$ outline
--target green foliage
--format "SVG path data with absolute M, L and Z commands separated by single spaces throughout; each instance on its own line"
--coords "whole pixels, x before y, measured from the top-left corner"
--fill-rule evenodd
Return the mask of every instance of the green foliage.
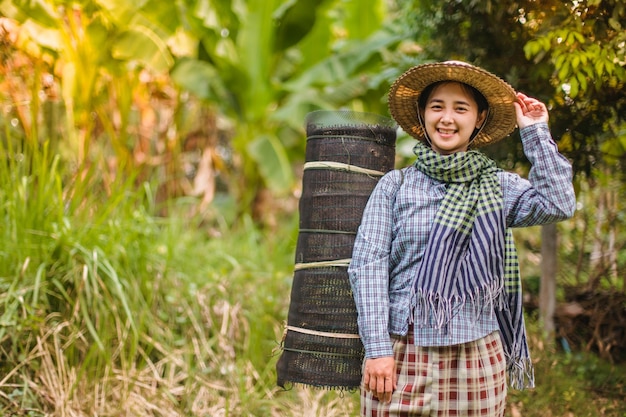
M 38 329 L 48 321 L 57 322 L 60 316 L 75 314 L 81 317 L 75 325 L 86 327 L 85 342 L 93 342 L 93 352 L 102 352 L 112 329 L 119 327 L 103 317 L 116 318 L 110 315 L 112 309 L 120 309 L 120 319 L 132 333 L 136 333 L 135 319 L 131 313 L 129 295 L 139 295 L 143 293 L 133 290 L 133 283 L 124 279 L 122 268 L 112 264 L 108 256 L 126 256 L 138 237 L 132 231 L 142 233 L 141 216 L 132 216 L 118 211 L 128 189 L 128 184 L 121 183 L 119 195 L 106 199 L 108 207 L 100 211 L 102 195 L 96 192 L 85 193 L 86 184 L 76 180 L 70 189 L 65 185 L 67 181 L 57 155 L 51 155 L 46 144 L 40 149 L 12 148 L 10 137 L 0 149 L 5 163 L 0 173 L 4 185 L 2 189 L 3 204 L 1 214 L 3 219 L 2 237 L 7 242 L 3 249 L 2 284 L 7 291 L 3 295 L 3 312 L 33 314 L 34 321 L 5 316 L 1 339 L 8 351 L 15 349 L 23 354 L 33 349 L 34 337 L 23 337 L 23 332 L 37 334 Z M 113 234 L 115 224 L 109 223 L 112 215 L 133 219 L 133 224 Z M 80 203 L 68 201 L 69 197 L 79 197 Z
M 215 415 L 225 412 L 234 416 L 290 415 L 294 401 L 308 401 L 325 416 L 346 415 L 333 393 L 279 392 L 275 385 L 273 350 L 278 346 L 287 308 L 298 219 L 286 222 L 277 233 L 262 233 L 249 219 L 239 228 L 209 228 L 188 215 L 189 206 L 182 200 L 168 207 L 173 216 L 160 218 L 149 186 L 135 192 L 122 182 L 106 198 L 98 193 L 81 195 L 81 204 L 68 204 L 77 184 L 66 177 L 58 158 L 41 149 L 16 149 L 5 146 L 12 141 L 8 137 L 0 153 L 7 164 L 0 170 L 3 226 L 0 231 L 5 242 L 0 265 L 0 369 L 0 410 L 5 414 L 26 412 L 35 416 L 52 415 Z
M 555 67 L 556 85 L 564 88 L 567 95 L 575 100 L 581 92 L 589 95 L 589 91 L 620 88 L 626 79 L 626 33 L 623 26 L 626 22 L 626 7 L 621 1 L 600 1 L 593 5 L 585 5 L 579 2 L 572 2 L 569 13 L 564 16 L 561 27 L 549 30 L 525 45 L 525 52 L 527 57 L 538 63 L 548 52 Z
M 172 74 L 174 81 L 206 101 L 213 102 L 236 124 L 232 145 L 235 151 L 246 163 L 235 167 L 244 176 L 240 186 L 232 186 L 243 206 L 251 206 L 261 188 L 268 187 L 276 193 L 287 193 L 294 185 L 293 164 L 303 159 L 302 123 L 307 112 L 323 108 L 335 108 L 348 105 L 357 98 L 364 97 L 368 91 L 381 89 L 368 81 L 380 67 L 381 52 L 397 43 L 399 38 L 379 30 L 384 16 L 384 2 L 376 0 L 358 3 L 358 10 L 351 6 L 346 8 L 339 1 L 297 0 L 292 1 L 250 1 L 233 10 L 232 14 L 217 9 L 213 26 L 197 20 L 191 31 L 200 43 L 200 54 L 178 62 Z M 362 106 L 380 109 L 379 99 Z
M 556 132 L 563 132 L 564 146 L 574 158 L 575 167 L 589 177 L 593 177 L 595 164 L 599 161 L 613 166 L 616 161 L 623 163 L 626 153 L 623 133 L 625 120 L 626 92 L 626 8 L 622 1 L 606 0 L 593 2 L 567 2 L 567 9 L 560 11 L 558 29 L 547 27 L 539 32 L 537 37 L 525 46 L 525 55 L 535 63 L 550 63 L 554 69 L 549 79 L 554 89 L 554 101 L 557 105 Z
M 34 142 L 50 139 L 53 134 L 62 143 L 54 144 L 55 149 L 65 149 L 66 162 L 76 162 L 81 169 L 90 169 L 93 143 L 102 130 L 110 135 L 108 139 L 118 164 L 125 169 L 133 165 L 131 148 L 128 143 L 129 119 L 133 112 L 130 95 L 137 85 L 138 65 L 146 66 L 156 72 L 168 70 L 173 62 L 161 31 L 125 2 L 119 2 L 119 10 L 113 10 L 115 2 L 102 2 L 102 6 L 95 2 L 85 1 L 72 7 L 64 7 L 63 2 L 40 0 L 29 2 L 16 2 L 5 0 L 0 5 L 2 14 L 22 24 L 21 35 L 16 44 L 17 50 L 26 53 L 37 66 L 38 71 L 32 79 L 36 83 L 28 88 L 30 120 L 20 119 L 27 138 Z M 55 131 L 39 132 L 41 78 L 49 77 L 47 103 L 53 107 L 61 98 L 63 116 L 48 122 L 57 124 Z M 135 65 L 135 71 L 129 71 L 129 64 Z

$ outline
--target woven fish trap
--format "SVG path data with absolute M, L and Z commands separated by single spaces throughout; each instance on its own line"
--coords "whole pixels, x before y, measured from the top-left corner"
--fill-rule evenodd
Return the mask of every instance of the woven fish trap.
M 333 333 L 348 333 L 353 334 L 357 333 L 356 312 L 353 302 L 348 304 L 346 300 L 353 296 L 348 279 L 345 267 L 331 267 L 314 268 L 295 271 L 293 282 L 298 291 L 293 293 L 289 309 L 289 325 L 295 328 Z M 329 344 L 334 342 L 328 339 Z
M 278 372 L 278 385 L 282 387 L 294 382 L 301 384 L 330 389 L 356 389 L 361 381 L 362 347 L 359 339 L 353 339 L 331 338 L 323 336 L 307 335 L 288 330 L 283 343 L 289 346 L 288 350 L 284 350 L 277 368 Z
M 355 389 L 359 387 L 364 350 L 358 334 L 357 312 L 347 272 L 358 227 L 369 197 L 380 178 L 394 167 L 395 156 L 396 124 L 392 119 L 375 114 L 347 111 L 319 111 L 308 114 L 306 120 L 307 144 L 301 198 L 299 203 L 300 227 L 296 249 L 294 273 L 287 324 L 281 346 L 282 352 L 277 364 L 277 382 L 280 387 L 295 383 L 334 389 Z
M 325 163 L 319 163 L 319 168 L 311 169 L 304 169 L 302 193 L 299 203 L 300 219 L 300 230 L 328 230 L 333 231 L 356 232 L 360 223 L 363 211 L 373 189 L 381 176 L 354 171 L 340 171 L 341 167 L 335 167 L 328 165 L 324 168 Z
M 351 257 L 356 236 L 355 233 L 319 230 L 315 231 L 305 230 L 300 230 L 296 248 L 296 263 L 311 263 L 336 259 L 347 259 Z
M 316 111 L 308 114 L 306 120 L 307 141 L 305 162 L 322 162 L 326 161 L 348 165 L 353 168 L 360 168 L 378 171 L 386 172 L 394 168 L 395 156 L 396 125 L 393 120 L 376 114 L 347 111 Z
M 282 355 L 277 365 L 278 385 L 283 387 L 290 382 L 321 387 L 344 389 L 353 389 L 359 386 L 361 378 L 361 367 L 364 355 L 363 346 L 358 334 L 356 311 L 352 297 L 346 267 L 327 267 L 298 270 L 294 275 L 292 297 L 290 305 L 288 326 L 286 330 Z

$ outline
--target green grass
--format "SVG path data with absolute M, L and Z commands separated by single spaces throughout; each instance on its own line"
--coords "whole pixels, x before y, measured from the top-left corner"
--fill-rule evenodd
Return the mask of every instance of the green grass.
M 615 365 L 600 359 L 590 352 L 565 352 L 561 346 L 547 343 L 542 339 L 536 321 L 531 320 L 529 326 L 531 337 L 531 348 L 535 364 L 536 388 L 531 390 L 510 392 L 508 402 L 511 416 L 538 417 L 555 417 L 559 416 L 590 417 L 604 416 L 619 417 L 626 417 L 626 364 Z

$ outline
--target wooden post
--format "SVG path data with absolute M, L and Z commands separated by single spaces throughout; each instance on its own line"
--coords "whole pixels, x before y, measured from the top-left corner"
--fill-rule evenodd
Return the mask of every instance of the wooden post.
M 547 340 L 551 340 L 555 331 L 554 315 L 556 306 L 556 286 L 557 264 L 557 229 L 556 224 L 543 225 L 541 231 L 542 240 L 541 249 L 541 275 L 539 305 L 540 317 L 541 321 Z

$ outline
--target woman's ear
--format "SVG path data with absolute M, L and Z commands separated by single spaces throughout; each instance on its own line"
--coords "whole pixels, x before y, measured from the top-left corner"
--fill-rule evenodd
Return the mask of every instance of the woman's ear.
M 481 128 L 486 119 L 487 115 L 487 110 L 482 110 L 478 115 L 476 123 L 476 128 Z

